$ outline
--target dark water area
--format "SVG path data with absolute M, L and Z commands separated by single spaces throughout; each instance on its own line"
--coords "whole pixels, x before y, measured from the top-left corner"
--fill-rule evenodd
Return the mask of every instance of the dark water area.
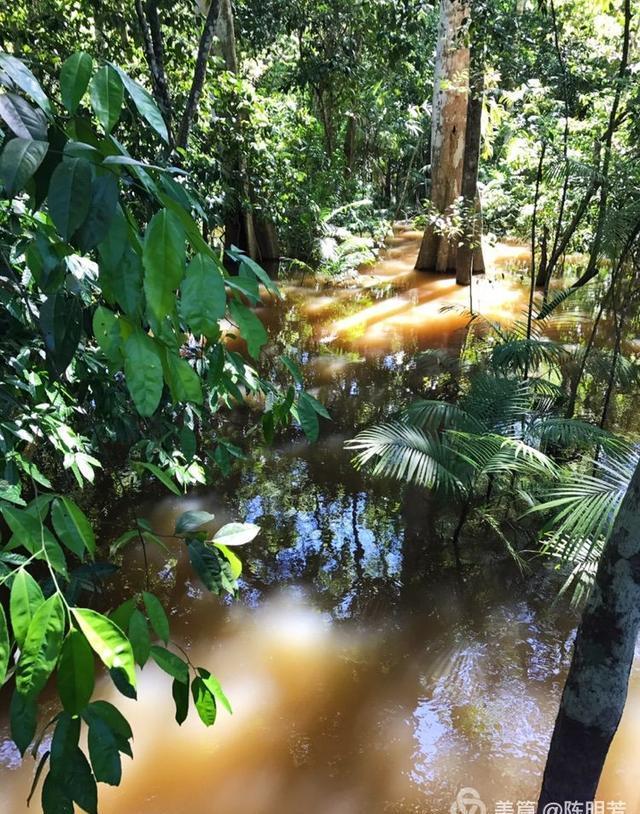
M 470 532 L 462 539 L 463 571 L 457 570 L 448 542 L 457 508 L 418 490 L 372 479 L 354 469 L 343 442 L 366 424 L 383 419 L 414 396 L 424 374 L 413 362 L 417 350 L 432 347 L 458 350 L 465 338 L 466 317 L 458 310 L 441 311 L 443 306 L 465 307 L 470 293 L 449 279 L 415 274 L 412 269 L 420 235 L 405 229 L 391 239 L 384 258 L 351 288 L 320 287 L 312 283 L 285 286 L 286 300 L 280 307 L 266 305 L 263 314 L 282 347 L 302 347 L 309 389 L 329 407 L 333 421 L 324 423 L 319 443 L 311 445 L 298 436 L 259 451 L 231 478 L 183 497 L 153 498 L 129 508 L 161 534 L 170 534 L 179 513 L 202 508 L 217 515 L 213 528 L 235 519 L 260 524 L 262 534 L 240 552 L 244 565 L 239 598 L 222 600 L 207 593 L 194 576 L 180 542 L 168 538 L 169 554 L 150 552 L 151 586 L 170 609 L 173 640 L 186 647 L 193 662 L 208 667 L 222 682 L 234 708 L 232 717 L 221 711 L 213 729 L 205 729 L 192 711 L 182 728 L 173 721 L 170 680 L 150 663 L 139 676 L 139 702 L 118 697 L 108 681 L 98 684 L 97 695 L 119 704 L 134 729 L 134 761 L 126 761 L 121 788 L 100 788 L 102 814 L 446 814 L 461 787 L 474 787 L 491 812 L 499 801 L 535 801 L 577 621 L 565 602 L 555 602 L 559 579 L 537 562 L 524 577 L 498 544 Z M 628 814 L 640 812 L 635 763 L 640 746 L 640 669 L 633 672 L 628 705 L 599 789 L 602 800 L 625 800 Z M 528 294 L 515 275 L 504 277 L 504 268 L 527 263 L 526 249 L 502 245 L 489 256 L 492 272 L 474 285 L 475 308 L 500 322 L 519 315 Z M 10 742 L 6 720 L 0 718 L 0 812 L 23 814 L 34 765 L 30 758 L 23 765 Z M 117 592 L 144 588 L 144 563 L 134 548 L 126 555 Z M 104 535 L 114 538 L 130 521 L 123 506 L 104 517 Z M 554 330 L 571 332 L 577 342 L 588 325 L 582 317 Z

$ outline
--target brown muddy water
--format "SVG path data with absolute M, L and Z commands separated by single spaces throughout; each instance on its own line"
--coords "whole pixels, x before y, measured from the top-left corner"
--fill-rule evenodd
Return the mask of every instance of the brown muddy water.
M 442 306 L 466 306 L 469 293 L 447 278 L 418 276 L 412 270 L 420 235 L 397 229 L 381 261 L 348 289 L 289 285 L 284 307 L 263 309 L 282 346 L 302 347 L 307 376 L 334 416 L 313 446 L 298 438 L 257 454 L 244 470 L 222 485 L 179 498 L 153 499 L 134 508 L 160 533 L 170 534 L 177 516 L 188 508 L 214 511 L 217 525 L 238 518 L 259 523 L 263 533 L 242 552 L 245 566 L 238 600 L 221 600 L 206 593 L 194 577 L 177 541 L 170 541 L 173 558 L 158 557 L 151 562 L 152 587 L 172 609 L 172 638 L 189 649 L 190 658 L 221 678 L 235 713 L 220 712 L 215 727 L 205 730 L 193 712 L 181 728 L 173 721 L 170 680 L 150 663 L 139 676 L 139 701 L 127 701 L 103 681 L 96 694 L 117 703 L 134 726 L 134 761 L 126 760 L 122 786 L 100 789 L 100 811 L 109 814 L 447 814 L 460 787 L 474 787 L 492 813 L 497 802 L 535 800 L 571 646 L 575 619 L 563 603 L 553 603 L 557 584 L 543 569 L 524 578 L 498 548 L 482 539 L 465 538 L 463 575 L 456 572 L 444 539 L 454 514 L 416 490 L 403 496 L 396 485 L 369 480 L 352 468 L 343 441 L 410 398 L 415 376 L 410 360 L 417 349 L 461 347 L 466 317 Z M 634 669 L 626 712 L 599 787 L 602 800 L 625 800 L 629 814 L 640 812 L 640 791 L 635 781 L 640 750 L 640 669 Z M 517 277 L 503 270 L 527 262 L 526 250 L 500 244 L 490 252 L 491 273 L 473 283 L 474 308 L 499 321 L 519 315 L 528 295 Z M 3 718 L 0 722 L 0 812 L 23 814 L 34 765 L 29 758 L 22 767 Z M 143 563 L 133 550 L 124 563 L 126 588 L 143 588 Z M 116 536 L 128 522 L 126 516 L 104 517 L 104 528 Z M 584 323 L 575 320 L 568 329 L 578 342 Z

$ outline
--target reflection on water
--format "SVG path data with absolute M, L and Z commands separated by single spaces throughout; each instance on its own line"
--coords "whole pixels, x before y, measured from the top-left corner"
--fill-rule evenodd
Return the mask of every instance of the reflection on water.
M 446 278 L 418 276 L 412 270 L 418 235 L 407 231 L 395 235 L 385 259 L 354 288 L 336 290 L 289 286 L 285 308 L 265 307 L 265 316 L 283 344 L 301 349 L 309 380 L 334 417 L 315 446 L 298 438 L 258 452 L 242 471 L 216 490 L 204 490 L 184 499 L 168 498 L 137 507 L 159 533 L 170 534 L 178 514 L 190 508 L 214 512 L 218 524 L 241 516 L 262 526 L 262 533 L 244 553 L 245 568 L 238 602 L 221 601 L 205 592 L 192 574 L 180 543 L 170 540 L 171 562 L 150 551 L 153 587 L 173 610 L 171 622 L 175 640 L 188 646 L 193 662 L 208 666 L 222 681 L 234 707 L 233 717 L 221 711 L 213 729 L 205 729 L 193 713 L 181 728 L 172 720 L 170 680 L 150 664 L 140 675 L 140 702 L 127 701 L 103 681 L 97 693 L 118 703 L 133 725 L 135 760 L 127 763 L 121 788 L 100 790 L 103 814 L 363 814 L 445 813 L 461 786 L 476 787 L 492 812 L 496 800 L 535 800 L 571 645 L 574 619 L 561 604 L 553 605 L 554 591 L 544 574 L 524 578 L 486 540 L 464 539 L 465 576 L 461 581 L 444 540 L 453 518 L 451 508 L 414 489 L 404 494 L 393 484 L 367 481 L 352 468 L 342 443 L 355 429 L 387 415 L 410 398 L 416 375 L 412 352 L 428 346 L 459 348 L 466 323 L 458 311 L 440 312 L 442 305 L 466 305 L 469 293 Z M 602 797 L 627 800 L 629 814 L 640 810 L 634 759 L 640 747 L 640 670 L 632 675 L 630 700 L 601 785 Z M 502 281 L 501 264 L 527 263 L 522 247 L 506 246 L 492 250 L 493 275 L 474 282 L 474 305 L 499 320 L 520 312 L 526 295 L 515 277 Z M 29 759 L 23 768 L 0 720 L 0 811 L 23 814 L 33 766 Z M 128 588 L 143 587 L 142 560 L 131 550 L 122 569 Z

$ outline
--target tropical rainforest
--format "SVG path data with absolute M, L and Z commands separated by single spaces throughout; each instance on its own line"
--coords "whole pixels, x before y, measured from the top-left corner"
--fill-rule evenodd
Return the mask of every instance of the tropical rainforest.
M 3 812 L 58 814 L 404 814 L 639 814 L 640 660 L 634 660 L 640 623 L 640 42 L 637 0 L 17 0 L 0 10 L 0 805 Z

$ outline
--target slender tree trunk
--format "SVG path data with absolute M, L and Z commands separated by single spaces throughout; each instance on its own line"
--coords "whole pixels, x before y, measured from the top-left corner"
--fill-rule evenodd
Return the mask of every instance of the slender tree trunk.
M 542 142 L 538 166 L 537 170 L 531 233 L 531 257 L 530 280 L 530 287 L 527 318 L 527 326 L 526 337 L 528 343 L 530 341 L 532 332 L 533 308 L 536 273 L 536 232 L 539 197 L 544 161 L 546 150 L 546 142 Z M 526 357 L 524 373 L 524 379 L 527 380 L 529 372 L 529 360 L 530 352 L 528 347 Z
M 481 238 L 482 231 L 478 188 L 477 184 L 481 139 L 481 125 L 484 89 L 484 57 L 482 45 L 472 42 L 470 55 L 469 86 L 461 192 L 463 200 L 463 214 L 465 226 L 462 242 L 457 251 L 456 279 L 457 285 L 471 285 L 474 268 L 474 259 L 478 250 L 482 255 Z
M 143 47 L 150 73 L 154 96 L 163 114 L 168 131 L 170 144 L 173 144 L 172 129 L 172 107 L 169 89 L 164 64 L 164 49 L 161 28 L 156 0 L 148 0 L 144 6 L 141 0 L 135 0 L 136 13 L 142 37 Z
M 206 76 L 207 67 L 215 32 L 219 4 L 218 0 L 210 0 L 209 6 L 202 29 L 190 91 L 180 124 L 176 141 L 178 147 L 185 148 L 187 144 L 192 125 L 197 116 L 197 110 Z
M 608 751 L 621 719 L 627 695 L 628 683 L 640 622 L 640 463 L 636 468 L 622 503 L 610 537 L 605 546 L 591 593 L 578 630 L 571 664 L 565 685 L 549 751 L 538 808 L 540 814 L 548 803 L 556 803 L 563 807 L 566 800 L 584 803 L 593 800 Z
M 465 33 L 470 17 L 470 0 L 441 0 L 432 111 L 431 150 L 431 185 L 430 202 L 433 213 L 446 214 L 461 194 L 467 107 L 469 49 L 465 43 Z M 451 240 L 430 222 L 425 230 L 415 269 L 426 271 L 456 272 L 456 240 Z

